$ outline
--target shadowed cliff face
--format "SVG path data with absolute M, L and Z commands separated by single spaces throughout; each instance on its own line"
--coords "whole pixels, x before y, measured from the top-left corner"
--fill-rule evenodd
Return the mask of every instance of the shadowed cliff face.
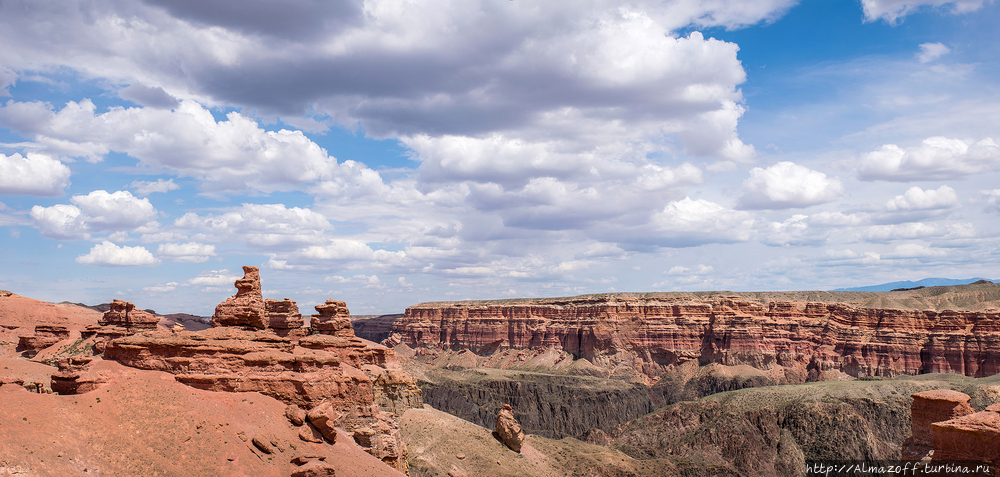
M 555 438 L 580 435 L 592 428 L 610 431 L 622 423 L 651 412 L 654 407 L 648 388 L 641 384 L 590 377 L 560 375 L 480 368 L 475 370 L 457 371 L 438 369 L 425 370 L 418 379 L 425 403 L 456 416 L 490 429 L 502 404 L 511 404 L 515 417 L 526 433 Z
M 622 425 L 612 433 L 612 446 L 635 458 L 682 458 L 716 465 L 743 476 L 804 475 L 806 460 L 898 460 L 902 442 L 910 433 L 911 393 L 936 389 L 956 389 L 974 396 L 973 407 L 983 408 L 1000 398 L 997 389 L 1000 377 L 976 379 L 952 375 L 933 374 L 919 377 L 904 376 L 889 380 L 811 383 L 803 385 L 761 387 L 717 394 L 692 402 L 682 402 L 663 408 Z

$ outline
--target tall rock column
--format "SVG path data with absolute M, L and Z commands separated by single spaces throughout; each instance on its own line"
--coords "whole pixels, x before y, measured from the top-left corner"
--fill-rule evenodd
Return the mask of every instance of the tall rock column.
M 322 334 L 348 338 L 355 337 L 350 320 L 350 313 L 345 302 L 337 300 L 329 299 L 324 304 L 314 306 L 318 313 L 312 316 L 310 327 L 315 332 Z
M 264 302 L 261 291 L 259 271 L 258 267 L 244 266 L 244 278 L 235 281 L 234 285 L 238 289 L 237 293 L 216 307 L 212 320 L 212 327 L 227 326 L 238 326 L 248 328 L 267 329 L 269 324 Z

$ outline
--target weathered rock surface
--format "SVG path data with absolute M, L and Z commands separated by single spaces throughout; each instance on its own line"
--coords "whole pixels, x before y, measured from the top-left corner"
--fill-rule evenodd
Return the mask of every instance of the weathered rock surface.
M 110 304 L 110 308 L 97 323 L 101 326 L 119 326 L 125 328 L 130 334 L 139 331 L 152 330 L 156 329 L 159 318 L 150 313 L 140 309 L 136 309 L 134 304 L 118 299 L 114 299 Z
M 350 314 L 345 302 L 336 300 L 329 299 L 323 304 L 314 306 L 318 313 L 312 316 L 310 327 L 315 332 L 329 335 L 345 337 L 351 337 L 355 336 L 351 325 Z
M 525 435 L 519 423 L 514 417 L 512 409 L 509 404 L 504 404 L 498 413 L 495 422 L 495 430 L 500 440 L 512 450 L 520 453 L 525 437 Z
M 108 381 L 106 376 L 97 372 L 90 372 L 90 368 L 95 358 L 85 357 L 63 357 L 58 362 L 58 371 L 51 376 L 51 388 L 54 393 L 63 395 L 87 393 L 96 389 L 102 384 Z
M 901 456 L 902 460 L 917 461 L 927 457 L 934 446 L 931 424 L 971 414 L 975 411 L 970 407 L 971 397 L 964 393 L 947 389 L 940 389 L 916 393 L 912 395 L 913 401 L 911 407 L 911 436 L 904 442 Z
M 238 326 L 257 329 L 267 329 L 269 323 L 261 290 L 259 271 L 258 267 L 244 266 L 244 277 L 234 283 L 239 292 L 217 306 L 212 318 L 212 326 Z
M 775 301 L 766 303 L 736 296 L 705 297 L 620 294 L 502 302 L 462 302 L 428 303 L 410 307 L 392 326 L 398 341 L 414 349 L 417 355 L 467 349 L 479 355 L 491 355 L 499 350 L 553 348 L 589 362 L 614 374 L 633 373 L 645 377 L 650 385 L 671 366 L 691 361 L 737 366 L 744 365 L 763 370 L 782 368 L 804 380 L 818 380 L 822 373 L 833 370 L 854 377 L 877 376 L 883 377 L 939 372 L 985 377 L 1000 372 L 1000 310 L 970 311 L 909 310 L 859 307 L 841 303 Z
M 984 462 L 996 465 L 1000 463 L 1000 406 L 994 405 L 983 411 L 932 424 L 933 442 L 934 449 L 933 460 L 938 461 L 961 461 Z
M 71 333 L 67 326 L 61 325 L 55 325 L 41 324 L 34 327 L 34 333 L 31 335 L 20 336 L 16 349 L 17 352 L 23 352 L 28 357 L 33 357 L 40 350 L 56 344 L 63 340 L 68 339 Z
M 406 470 L 406 450 L 400 438 L 396 418 L 411 407 L 422 405 L 416 381 L 401 371 L 392 349 L 354 337 L 348 319 L 346 327 L 340 326 L 341 310 L 348 310 L 342 301 L 329 300 L 316 310 L 331 319 L 318 321 L 332 334 L 277 333 L 300 330 L 301 316 L 293 300 L 260 302 L 260 316 L 281 328 L 259 329 L 252 320 L 260 290 L 259 276 L 255 267 L 245 267 L 246 277 L 236 282 L 239 293 L 217 307 L 213 328 L 198 332 L 148 332 L 116 339 L 107 345 L 104 356 L 134 368 L 170 372 L 180 382 L 200 389 L 230 392 L 258 392 L 307 411 L 305 419 L 293 411 L 285 412 L 292 422 L 301 425 L 298 436 L 301 441 L 315 442 L 319 433 L 329 444 L 336 441 L 338 428 L 346 430 L 367 452 L 400 471 Z
M 304 325 L 304 320 L 301 315 L 295 301 L 286 298 L 282 301 L 270 299 L 265 299 L 265 310 L 268 317 L 269 327 L 279 335 L 286 336 L 292 332 L 301 330 Z M 301 335 L 306 334 L 302 330 Z

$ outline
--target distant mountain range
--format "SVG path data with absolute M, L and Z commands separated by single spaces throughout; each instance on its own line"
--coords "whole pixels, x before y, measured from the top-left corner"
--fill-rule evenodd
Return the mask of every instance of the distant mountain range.
M 980 278 L 961 279 L 935 278 L 927 278 L 916 281 L 900 281 L 862 287 L 842 288 L 836 289 L 831 291 L 891 291 L 897 289 L 938 286 L 966 285 L 980 280 L 995 281 L 988 279 Z

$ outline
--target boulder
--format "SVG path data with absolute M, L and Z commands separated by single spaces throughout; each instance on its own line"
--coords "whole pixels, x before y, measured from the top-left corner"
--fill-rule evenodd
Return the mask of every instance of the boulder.
M 498 438 L 511 449 L 520 453 L 525 437 L 520 425 L 513 415 L 512 408 L 509 404 L 504 404 L 497 417 L 495 427 Z
M 337 410 L 335 406 L 329 402 L 325 401 L 315 407 L 307 413 L 307 417 L 310 423 L 331 443 L 336 442 L 337 434 L 335 427 L 338 421 L 344 417 L 345 413 Z
M 311 461 L 297 468 L 291 473 L 291 477 L 332 477 L 336 475 L 334 466 L 322 461 Z

